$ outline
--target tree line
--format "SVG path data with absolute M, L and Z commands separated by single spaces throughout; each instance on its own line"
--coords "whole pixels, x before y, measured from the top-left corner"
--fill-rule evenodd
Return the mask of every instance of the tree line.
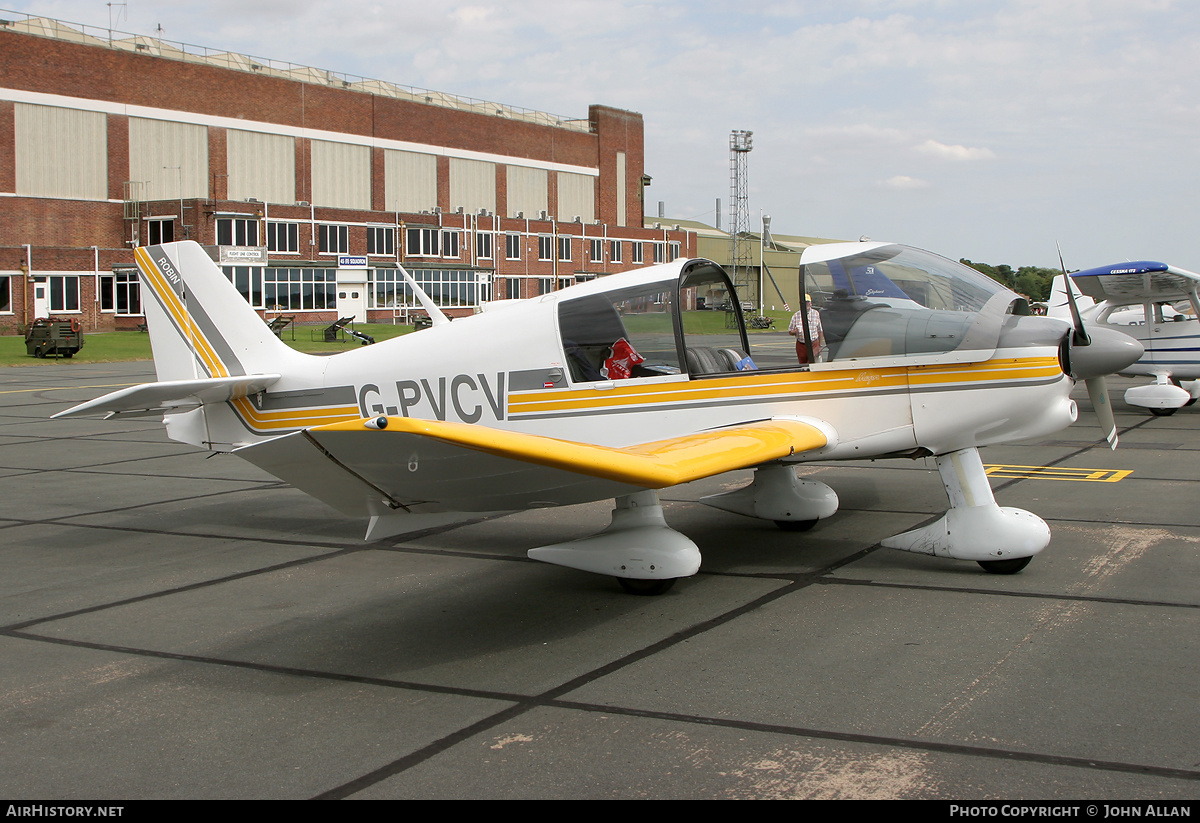
M 1014 271 L 1009 265 L 1004 264 L 995 266 L 985 263 L 979 263 L 963 258 L 960 262 L 988 276 L 1012 290 L 1034 301 L 1042 302 L 1049 299 L 1055 277 L 1060 275 L 1061 271 L 1057 269 L 1028 266 L 1022 266 Z

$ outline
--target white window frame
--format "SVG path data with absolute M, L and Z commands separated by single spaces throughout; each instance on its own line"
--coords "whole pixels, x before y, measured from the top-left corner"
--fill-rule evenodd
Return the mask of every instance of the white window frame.
M 349 228 L 348 224 L 320 223 L 318 227 L 318 254 L 330 256 L 349 254 L 349 239 L 348 234 Z M 331 244 L 330 240 L 337 241 Z
M 51 313 L 62 314 L 82 314 L 80 295 L 80 276 L 76 274 L 55 274 L 46 277 L 48 308 Z M 55 281 L 61 281 L 60 291 L 61 307 L 55 307 Z M 64 307 L 69 304 L 68 295 L 68 281 L 70 281 L 70 290 L 74 292 L 73 296 L 75 305 L 73 309 Z
M 367 230 L 367 255 L 395 257 L 395 226 L 376 226 L 368 225 Z
M 475 236 L 476 254 L 476 259 L 493 259 L 494 249 L 494 237 L 492 232 L 481 231 L 477 231 Z
M 558 235 L 558 260 L 566 262 L 572 262 L 571 235 Z
M 622 255 L 622 241 L 618 240 L 610 240 L 610 257 L 609 259 L 611 263 L 619 263 L 623 262 Z
M 216 218 L 215 225 L 216 244 L 220 246 L 233 247 L 258 247 L 259 223 L 257 218 L 250 216 L 226 216 Z M 228 238 L 232 242 L 222 243 L 222 224 L 228 224 Z
M 643 243 L 634 240 L 631 244 L 632 249 L 631 260 L 632 264 L 640 264 L 644 263 L 644 252 Z
M 522 234 L 510 232 L 506 234 L 506 260 L 521 260 L 522 242 Z
M 418 257 L 434 257 L 439 256 L 441 232 L 439 228 L 430 226 L 407 227 L 405 252 L 407 256 Z
M 137 271 L 127 270 L 111 272 L 99 275 L 100 296 L 100 312 L 107 314 L 112 314 L 116 316 L 127 316 L 140 317 L 144 315 L 140 293 L 140 280 Z M 122 311 L 119 307 L 118 294 L 122 289 L 125 293 L 126 310 Z M 130 311 L 130 305 L 136 301 L 138 311 Z M 104 308 L 105 299 L 111 304 L 111 308 Z
M 274 254 L 299 254 L 299 223 L 290 221 L 267 221 L 265 243 L 268 251 Z M 283 239 L 283 244 L 278 243 L 281 235 Z
M 147 225 L 147 232 L 145 245 L 158 245 L 164 242 L 173 242 L 174 238 L 174 233 L 175 217 L 150 217 L 146 219 Z M 171 227 L 171 232 L 172 236 L 170 240 L 162 240 L 162 228 L 163 224 L 169 224 Z M 156 223 L 159 236 L 157 240 L 152 237 Z
M 452 229 L 443 229 L 441 233 L 441 239 L 442 257 L 450 259 L 459 259 L 460 255 L 460 249 L 461 231 Z
M 538 235 L 538 260 L 544 262 L 553 260 L 553 237 L 550 235 Z

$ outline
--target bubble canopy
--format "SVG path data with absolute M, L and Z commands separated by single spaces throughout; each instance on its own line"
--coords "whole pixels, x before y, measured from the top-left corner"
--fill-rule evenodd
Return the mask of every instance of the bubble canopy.
M 801 257 L 801 282 L 820 316 L 825 348 L 824 360 L 828 362 L 874 358 L 937 356 L 934 361 L 979 359 L 981 353 L 994 351 L 1006 316 L 1014 311 L 1027 312 L 1024 300 L 988 277 L 960 263 L 912 247 L 885 243 L 840 243 L 809 247 Z
M 994 353 L 1004 323 L 1012 313 L 1028 313 L 1024 299 L 969 267 L 918 249 L 887 243 L 841 243 L 809 247 L 800 260 L 800 290 L 812 297 L 812 311 L 803 331 L 789 336 L 782 327 L 773 332 L 747 334 L 742 303 L 725 271 L 709 260 L 689 260 L 594 281 L 558 304 L 558 323 L 572 384 L 618 379 L 644 379 L 711 376 L 749 370 L 820 370 L 870 366 L 913 365 L 982 360 Z M 800 357 L 805 342 L 811 343 L 812 356 Z M 799 309 L 802 295 L 788 296 Z

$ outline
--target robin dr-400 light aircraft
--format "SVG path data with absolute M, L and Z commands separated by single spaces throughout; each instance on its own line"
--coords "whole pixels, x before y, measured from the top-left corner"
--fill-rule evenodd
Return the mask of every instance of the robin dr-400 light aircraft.
M 460 518 L 464 512 L 503 512 L 616 498 L 610 526 L 596 536 L 529 550 L 530 558 L 615 577 L 632 593 L 655 594 L 700 569 L 697 545 L 666 524 L 656 490 L 736 470 L 754 469 L 753 481 L 741 489 L 704 498 L 703 503 L 801 531 L 837 511 L 838 496 L 827 484 L 798 478 L 793 466 L 800 462 L 895 457 L 935 457 L 951 506 L 939 521 L 883 540 L 886 547 L 969 561 L 997 574 L 1019 572 L 1051 539 L 1046 523 L 1027 511 L 997 506 L 977 450 L 982 446 L 1046 435 L 1075 421 L 1078 409 L 1069 396 L 1075 381 L 1118 371 L 1139 358 L 1141 345 L 1114 330 L 1097 330 L 1084 344 L 1063 320 L 1029 316 L 1026 301 L 970 268 L 916 249 L 877 241 L 811 246 L 801 258 L 801 286 L 813 295 L 823 334 L 804 323 L 800 338 L 809 355 L 801 366 L 793 338 L 746 333 L 737 293 L 722 267 L 704 259 L 688 259 L 604 277 L 450 323 L 402 268 L 405 282 L 435 321 L 431 329 L 325 358 L 296 352 L 277 339 L 199 245 L 185 242 L 136 249 L 158 382 L 123 389 L 55 415 L 162 416 L 170 438 L 214 451 L 231 452 L 347 514 L 369 517 L 368 541 Z M 379 306 L 401 298 L 391 284 L 373 284 Z

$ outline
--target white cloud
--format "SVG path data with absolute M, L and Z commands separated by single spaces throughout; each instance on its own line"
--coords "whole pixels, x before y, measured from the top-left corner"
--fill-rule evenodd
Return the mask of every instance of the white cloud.
M 929 188 L 931 184 L 924 180 L 904 175 L 897 175 L 882 181 L 881 185 L 888 188 L 901 189 L 916 189 Z
M 918 152 L 939 158 L 957 161 L 990 160 L 995 158 L 995 153 L 987 148 L 975 148 L 958 145 L 949 145 L 930 139 L 915 147 Z

